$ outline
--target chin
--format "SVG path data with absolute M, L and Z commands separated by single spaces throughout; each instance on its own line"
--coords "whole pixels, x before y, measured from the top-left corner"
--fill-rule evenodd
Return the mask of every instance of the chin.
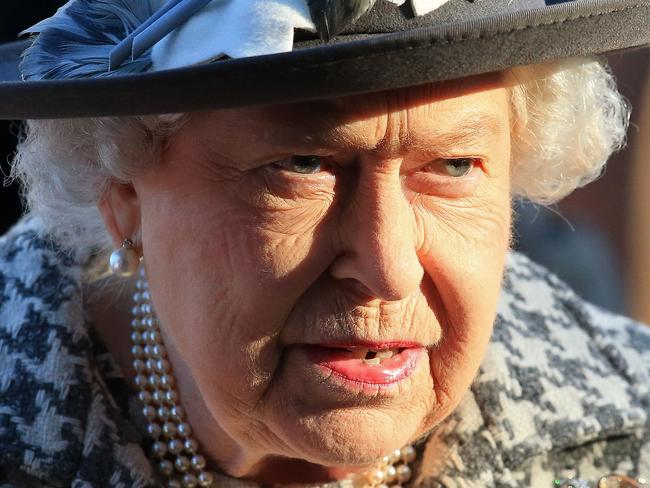
M 422 419 L 410 413 L 404 416 L 385 410 L 358 408 L 344 408 L 299 418 L 286 419 L 290 421 L 282 427 L 289 445 L 293 446 L 300 458 L 315 464 L 326 466 L 362 466 L 372 464 L 385 455 L 412 442 L 422 434 L 419 430 L 422 424 Z

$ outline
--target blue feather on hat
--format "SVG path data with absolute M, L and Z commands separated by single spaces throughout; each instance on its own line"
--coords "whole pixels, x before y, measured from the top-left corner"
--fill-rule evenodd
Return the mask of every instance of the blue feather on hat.
M 151 64 L 150 49 L 137 58 L 124 62 L 117 70 L 109 71 L 109 54 L 114 47 L 155 13 L 163 4 L 164 0 L 71 0 L 57 11 L 55 15 L 25 30 L 20 34 L 40 34 L 35 37 L 32 45 L 24 52 L 20 67 L 24 80 L 39 80 L 96 77 L 101 77 L 146 71 Z

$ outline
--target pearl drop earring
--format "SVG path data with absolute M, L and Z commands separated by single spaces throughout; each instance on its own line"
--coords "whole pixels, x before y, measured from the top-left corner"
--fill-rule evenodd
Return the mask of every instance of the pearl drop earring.
M 140 259 L 130 239 L 123 239 L 122 247 L 113 251 L 110 256 L 109 261 L 109 267 L 113 274 L 120 277 L 127 277 L 133 275 L 137 270 L 140 263 Z

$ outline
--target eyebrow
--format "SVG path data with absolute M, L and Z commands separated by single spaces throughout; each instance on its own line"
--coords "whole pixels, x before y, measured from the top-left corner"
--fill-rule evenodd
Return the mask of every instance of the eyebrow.
M 438 130 L 434 129 L 423 136 L 421 129 L 415 133 L 410 133 L 404 145 L 406 150 L 426 153 L 434 150 L 442 152 L 452 150 L 454 147 L 481 144 L 503 133 L 506 128 L 501 118 L 494 114 L 478 113 L 471 113 L 456 121 L 452 127 Z M 323 126 L 321 130 L 311 131 L 303 134 L 301 144 L 332 149 L 343 146 L 353 149 L 358 149 L 363 146 L 353 132 L 349 132 L 349 125 L 327 124 L 330 126 Z M 385 140 L 380 142 L 374 147 L 364 147 L 364 149 L 379 153 L 388 152 L 398 149 L 395 145 L 396 140 Z M 299 134 L 300 129 L 296 128 Z
M 504 130 L 504 125 L 501 119 L 495 115 L 491 114 L 481 114 L 459 120 L 456 124 L 453 129 L 438 133 L 435 136 L 437 145 L 444 141 L 445 145 L 451 146 L 463 144 L 469 141 L 481 141 L 494 136 L 502 134 Z

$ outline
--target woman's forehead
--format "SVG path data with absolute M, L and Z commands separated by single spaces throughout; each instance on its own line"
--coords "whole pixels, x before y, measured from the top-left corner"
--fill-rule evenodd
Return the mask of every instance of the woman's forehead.
M 339 123 L 347 120 L 380 116 L 392 112 L 412 110 L 457 99 L 461 102 L 466 101 L 472 104 L 479 97 L 499 89 L 510 88 L 511 79 L 502 73 L 488 74 L 439 83 L 434 83 L 375 92 L 311 101 L 214 111 L 210 113 L 216 117 L 233 116 L 270 119 L 277 123 L 283 120 L 303 122 L 302 118 L 313 119 L 316 114 L 321 122 L 332 118 Z
M 383 149 L 390 152 L 407 143 L 414 149 L 434 143 L 449 146 L 482 140 L 488 141 L 508 131 L 510 114 L 508 91 L 499 76 L 466 81 L 460 83 L 436 84 L 340 98 L 272 106 L 243 108 L 205 112 L 194 115 L 181 132 L 190 137 L 192 143 L 208 147 L 216 146 L 228 156 L 229 148 L 251 161 L 257 152 L 290 151 L 312 153 L 318 150 L 328 151 L 335 148 L 350 151 Z M 246 141 L 255 143 L 250 148 Z

